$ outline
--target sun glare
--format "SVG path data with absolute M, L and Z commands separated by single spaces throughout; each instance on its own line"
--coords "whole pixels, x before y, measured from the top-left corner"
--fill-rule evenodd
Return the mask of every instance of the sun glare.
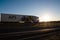
M 40 21 L 42 22 L 43 20 L 44 22 L 51 21 L 51 16 L 47 15 L 42 15 L 44 16 L 40 17 Z

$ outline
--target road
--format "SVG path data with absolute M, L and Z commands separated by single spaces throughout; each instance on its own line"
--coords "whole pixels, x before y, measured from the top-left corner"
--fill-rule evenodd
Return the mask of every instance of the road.
M 27 31 L 21 32 L 17 32 L 5 33 L 1 33 L 0 35 L 0 39 L 5 40 L 13 40 L 11 39 L 16 40 L 36 40 L 39 39 L 37 40 L 41 39 L 41 40 L 46 38 L 43 38 L 51 35 L 52 35 L 56 34 L 54 35 L 59 34 L 60 37 L 60 28 L 51 28 L 49 29 L 43 29 L 39 30 Z

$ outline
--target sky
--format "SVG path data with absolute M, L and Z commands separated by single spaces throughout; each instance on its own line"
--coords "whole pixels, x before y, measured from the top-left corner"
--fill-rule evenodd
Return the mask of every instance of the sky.
M 17 14 L 21 15 L 19 14 L 26 15 L 31 15 L 38 16 L 41 21 L 47 21 L 43 19 L 45 18 L 46 20 L 46 17 L 48 21 L 56 21 L 60 20 L 60 0 L 0 0 L 0 13 L 14 14 Z

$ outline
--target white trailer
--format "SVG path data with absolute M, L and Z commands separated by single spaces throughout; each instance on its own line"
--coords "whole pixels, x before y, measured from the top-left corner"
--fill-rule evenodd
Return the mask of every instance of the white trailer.
M 17 22 L 24 23 L 25 21 L 28 22 L 33 22 L 31 23 L 35 22 L 39 22 L 38 18 L 39 19 L 40 18 L 36 16 L 24 15 L 20 15 L 12 14 L 8 14 L 0 13 L 0 22 Z

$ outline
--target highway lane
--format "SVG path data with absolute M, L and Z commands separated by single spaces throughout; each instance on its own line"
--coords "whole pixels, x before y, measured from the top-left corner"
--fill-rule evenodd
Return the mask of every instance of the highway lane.
M 56 32 L 52 32 L 41 35 L 37 35 L 25 38 L 19 39 L 20 40 L 35 40 L 40 39 L 40 40 L 52 35 L 58 34 L 58 32 L 60 37 L 60 31 Z
M 0 34 L 0 35 L 11 34 L 22 33 L 26 33 L 33 32 L 31 33 L 38 32 L 42 32 L 46 31 L 44 32 L 49 31 L 59 29 L 60 29 L 60 28 L 51 28 L 47 29 L 43 29 L 39 30 L 27 31 L 21 32 L 17 32 L 5 33 Z
M 60 28 L 51 28 L 49 29 L 43 29 L 39 30 L 27 31 L 21 32 L 17 32 L 5 33 L 0 33 L 0 35 L 4 35 L 8 34 L 6 35 L 13 34 L 22 34 L 20 35 L 25 34 L 28 33 L 26 34 L 33 33 L 41 32 L 45 32 L 49 31 L 47 32 L 52 31 Z
M 18 40 L 22 39 L 21 40 L 34 38 L 37 37 L 35 38 L 40 37 L 47 35 L 48 35 L 53 32 L 55 32 L 56 29 L 60 29 L 58 28 L 52 28 L 50 29 L 44 29 L 40 30 L 28 31 L 22 32 L 18 32 L 6 33 L 0 34 L 0 39 L 7 39 L 5 38 L 10 39 L 20 39 Z

